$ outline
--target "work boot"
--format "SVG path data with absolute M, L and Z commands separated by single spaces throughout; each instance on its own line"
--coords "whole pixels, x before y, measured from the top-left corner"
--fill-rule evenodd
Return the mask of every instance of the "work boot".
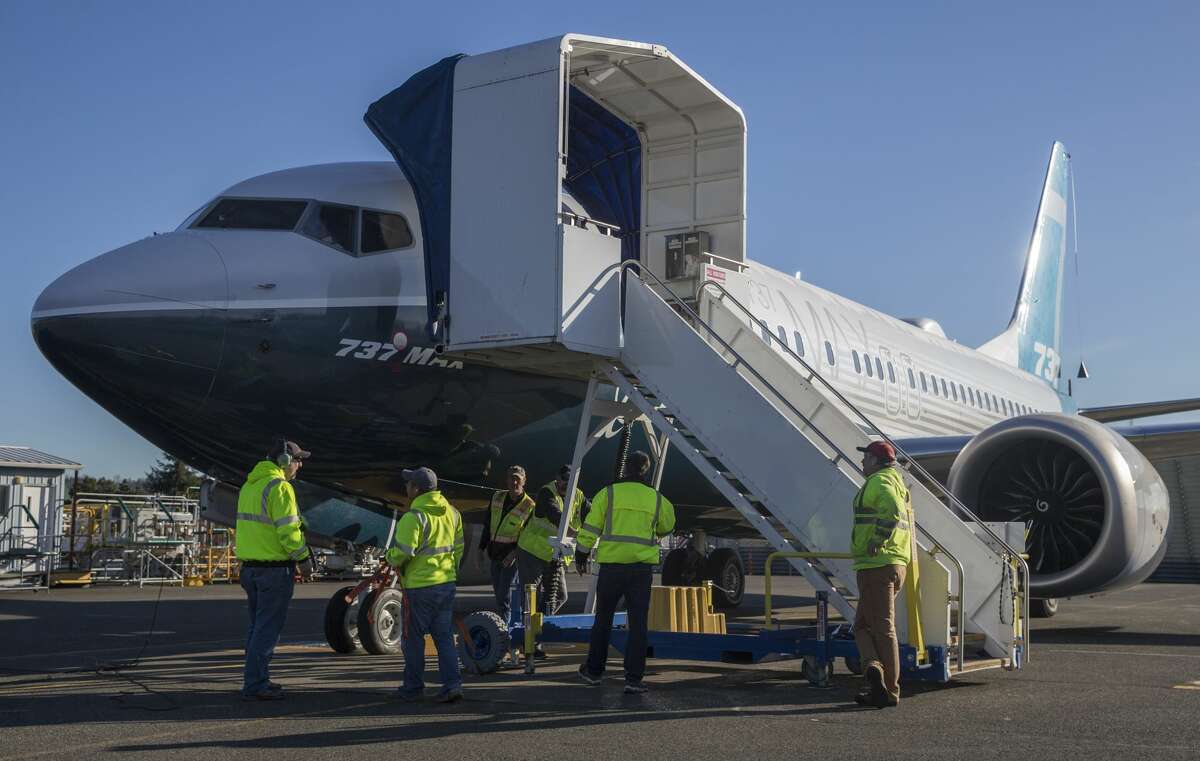
M 887 707 L 890 696 L 884 686 L 884 673 L 882 668 L 877 664 L 872 664 L 865 670 L 865 675 L 868 686 L 867 694 L 870 700 L 870 704 L 878 708 Z
M 602 678 L 593 676 L 587 671 L 586 664 L 581 664 L 578 670 L 579 677 L 586 683 L 591 686 L 599 686 L 602 682 Z
M 407 692 L 402 689 L 398 689 L 389 694 L 389 699 L 399 702 L 406 703 L 417 703 L 423 701 L 423 693 L 419 691 L 413 692 Z
M 624 688 L 624 694 L 643 694 L 648 691 L 648 687 L 642 682 L 630 682 L 626 681 Z
M 464 698 L 464 693 L 462 687 L 457 687 L 439 693 L 434 699 L 437 703 L 450 703 L 455 702 Z
M 268 688 L 255 693 L 249 694 L 243 693 L 241 697 L 242 701 L 276 701 L 286 699 L 282 690 L 272 690 Z

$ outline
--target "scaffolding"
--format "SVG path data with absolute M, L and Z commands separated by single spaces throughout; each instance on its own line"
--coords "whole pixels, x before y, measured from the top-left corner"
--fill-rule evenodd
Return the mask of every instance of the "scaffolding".
M 237 564 L 234 554 L 234 530 L 213 525 L 201 519 L 199 500 L 190 496 L 77 493 L 73 501 L 64 508 L 63 532 L 56 545 L 63 561 L 61 573 L 77 583 L 138 585 L 155 584 L 201 584 L 237 580 Z

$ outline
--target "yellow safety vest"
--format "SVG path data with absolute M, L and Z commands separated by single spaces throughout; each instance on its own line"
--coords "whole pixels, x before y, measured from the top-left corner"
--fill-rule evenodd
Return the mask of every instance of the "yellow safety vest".
M 536 507 L 534 502 L 526 492 L 513 508 L 502 518 L 504 503 L 508 490 L 498 490 L 493 495 L 490 502 L 490 534 L 491 542 L 502 544 L 512 544 L 518 541 L 519 536 Z
M 894 565 L 908 565 L 911 558 L 911 539 L 914 519 L 910 494 L 897 467 L 884 467 L 867 478 L 854 500 L 854 521 L 851 552 L 855 556 L 853 570 L 867 569 Z M 878 549 L 875 555 L 869 555 L 868 548 L 873 543 Z
M 670 501 L 650 487 L 638 482 L 620 482 L 607 487 L 595 496 L 586 522 L 581 525 L 578 544 L 585 550 L 590 550 L 599 539 L 600 543 L 594 559 L 601 564 L 613 563 L 620 564 L 641 563 L 656 564 L 659 560 L 659 538 L 672 532 L 675 525 L 674 507 Z
M 558 527 L 549 518 L 534 516 L 528 522 L 520 535 L 518 547 L 543 561 L 548 562 L 553 558 L 554 551 L 549 541 L 550 536 L 558 536 Z M 572 513 L 567 536 L 573 536 L 578 533 L 582 522 L 580 516 L 585 497 L 583 492 L 577 488 L 572 503 Z M 559 510 L 563 511 L 563 500 L 556 490 L 555 483 L 551 482 L 542 489 L 550 489 Z
M 394 540 L 386 555 L 386 561 L 395 568 L 402 569 L 402 583 L 405 589 L 416 589 L 456 581 L 458 568 L 464 552 L 464 536 L 461 516 L 439 491 L 430 491 L 417 496 L 413 501 L 408 512 L 403 515 L 397 523 Z
M 302 526 L 293 488 L 287 480 L 285 471 L 273 462 L 261 461 L 255 466 L 239 493 L 236 521 L 236 555 L 239 560 L 273 561 L 302 560 L 310 555 L 302 531 Z

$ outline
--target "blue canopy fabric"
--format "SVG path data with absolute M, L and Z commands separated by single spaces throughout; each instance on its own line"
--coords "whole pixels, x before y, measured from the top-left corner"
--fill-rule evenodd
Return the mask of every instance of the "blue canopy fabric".
M 620 227 L 623 260 L 640 259 L 641 179 L 642 152 L 639 136 L 635 130 L 580 90 L 572 86 L 569 95 L 569 125 L 567 175 L 564 184 L 573 197 L 583 205 L 591 217 Z
M 405 83 L 370 105 L 363 120 L 396 160 L 411 185 L 417 203 L 423 242 L 430 337 L 442 341 L 449 291 L 451 224 L 451 184 L 454 69 L 462 54 L 448 57 L 410 77 Z M 641 143 L 636 131 L 577 88 L 571 86 L 569 97 L 568 164 L 564 186 L 594 219 L 619 226 L 623 260 L 640 258 L 639 246 L 641 209 Z
M 441 339 L 449 280 L 451 208 L 452 115 L 454 98 L 453 75 L 456 64 L 465 55 L 457 54 L 446 58 L 412 76 L 403 84 L 372 104 L 363 117 L 367 125 L 393 156 L 411 185 L 418 207 L 424 252 L 430 333 L 435 340 Z

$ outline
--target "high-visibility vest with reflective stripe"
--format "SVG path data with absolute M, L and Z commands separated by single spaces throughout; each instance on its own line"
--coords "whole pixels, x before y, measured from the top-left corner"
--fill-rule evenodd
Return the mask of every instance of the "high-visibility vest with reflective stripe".
M 554 551 L 548 539 L 552 536 L 557 536 L 559 527 L 547 518 L 534 515 L 521 532 L 518 545 L 522 549 L 543 561 L 549 562 L 553 557 Z M 581 513 L 585 498 L 583 492 L 577 488 L 572 503 L 572 512 L 569 528 L 568 536 L 573 536 L 578 533 L 581 523 Z M 557 492 L 554 481 L 542 488 L 550 490 L 556 502 L 557 507 L 561 512 L 564 507 L 562 498 Z
M 857 570 L 894 565 L 908 565 L 911 557 L 911 542 L 914 520 L 910 493 L 899 470 L 893 466 L 883 468 L 870 475 L 854 499 L 854 521 L 851 552 L 855 557 L 852 569 Z M 875 555 L 869 555 L 868 548 L 873 543 L 878 549 Z
M 508 492 L 504 490 L 499 490 L 494 493 L 490 503 L 490 537 L 492 542 L 502 544 L 512 544 L 517 542 L 520 535 L 535 507 L 535 503 L 527 493 L 523 493 L 521 498 L 510 511 L 502 516 L 505 499 Z
M 587 519 L 581 526 L 577 544 L 588 551 L 600 540 L 594 559 L 601 564 L 655 563 L 659 562 L 659 538 L 671 533 L 676 525 L 673 504 L 649 486 L 636 482 L 620 482 L 607 487 L 595 496 Z
M 404 588 L 415 589 L 456 581 L 458 568 L 464 552 L 464 536 L 461 516 L 439 491 L 430 491 L 417 496 L 413 501 L 408 512 L 403 515 L 397 523 L 394 540 L 386 555 L 389 564 L 402 570 L 402 584 Z
M 281 561 L 286 560 L 302 560 L 310 555 L 303 534 L 294 491 L 283 469 L 268 461 L 258 463 L 239 493 L 236 521 L 236 557 L 241 560 Z

